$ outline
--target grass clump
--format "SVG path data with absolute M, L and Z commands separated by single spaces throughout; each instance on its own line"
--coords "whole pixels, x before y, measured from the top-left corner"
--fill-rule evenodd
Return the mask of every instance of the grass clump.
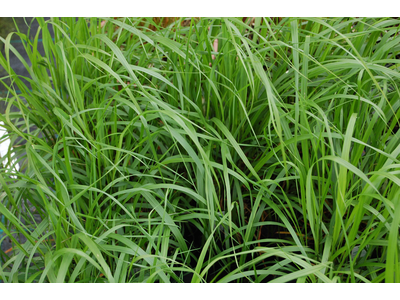
M 32 41 L 20 34 L 31 63 L 22 60 L 29 72 L 29 88 L 8 64 L 9 54 L 18 55 L 7 37 L 1 39 L 5 46 L 0 63 L 7 72 L 6 96 L 1 98 L 7 110 L 0 118 L 11 139 L 10 155 L 14 154 L 21 168 L 13 174 L 1 169 L 0 213 L 7 219 L 1 229 L 13 240 L 15 248 L 7 254 L 2 252 L 1 280 L 9 282 L 400 282 L 399 253 L 400 194 L 399 67 L 399 20 L 390 18 L 221 18 L 179 19 L 164 28 L 150 18 L 129 18 L 91 19 L 53 18 L 47 21 L 38 17 L 45 55 L 37 51 L 38 37 Z M 15 233 L 26 236 L 24 244 L 15 238 Z M 54 28 L 54 41 L 49 32 L 50 26 Z

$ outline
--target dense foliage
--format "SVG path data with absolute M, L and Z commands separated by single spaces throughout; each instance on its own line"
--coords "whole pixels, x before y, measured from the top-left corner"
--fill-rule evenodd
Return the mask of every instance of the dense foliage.
M 10 76 L 0 80 L 9 91 L 0 99 L 8 109 L 0 118 L 11 139 L 10 155 L 14 154 L 22 168 L 13 174 L 3 168 L 0 174 L 0 213 L 5 216 L 5 225 L 0 225 L 15 246 L 10 253 L 1 252 L 0 278 L 6 282 L 399 282 L 400 164 L 399 20 L 392 18 L 264 18 L 180 19 L 164 28 L 149 18 L 129 18 L 91 19 L 53 18 L 48 21 L 38 18 L 45 56 L 38 52 L 39 33 L 33 41 L 19 32 L 0 39 L 5 47 L 0 63 Z M 9 53 L 18 54 L 10 42 L 17 34 L 23 42 L 31 62 L 23 61 L 31 76 L 24 81 L 9 66 Z M 27 241 L 21 244 L 15 234 L 25 235 Z M 54 30 L 54 41 L 50 34 L 51 26 Z

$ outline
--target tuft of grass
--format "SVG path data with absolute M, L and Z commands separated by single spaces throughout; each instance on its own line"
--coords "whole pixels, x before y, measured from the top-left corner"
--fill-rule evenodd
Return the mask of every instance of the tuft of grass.
M 38 17 L 45 55 L 38 52 L 38 34 L 32 41 L 17 31 L 30 60 L 25 62 L 10 42 L 12 34 L 0 39 L 5 47 L 0 62 L 8 75 L 0 79 L 8 93 L 1 99 L 7 110 L 0 118 L 10 140 L 9 154 L 17 158 L 21 170 L 11 173 L 2 168 L 0 175 L 0 212 L 7 220 L 0 227 L 15 244 L 11 252 L 1 252 L 0 278 L 5 282 L 399 282 L 400 164 L 399 20 L 390 18 L 179 18 L 165 21 L 148 18 L 52 18 L 47 21 Z M 18 56 L 29 72 L 29 89 L 8 63 L 11 53 Z M 16 234 L 24 236 L 26 240 L 23 244 Z M 54 41 L 48 30 L 54 29 Z

